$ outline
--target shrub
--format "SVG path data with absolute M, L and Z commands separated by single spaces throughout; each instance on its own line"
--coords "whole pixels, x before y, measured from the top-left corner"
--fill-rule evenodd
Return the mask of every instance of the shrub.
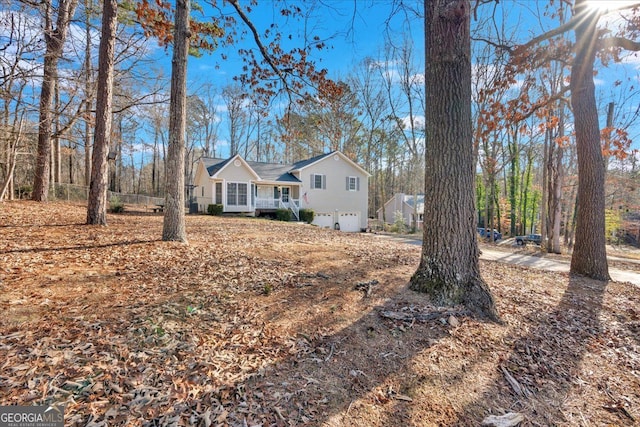
M 207 214 L 217 216 L 222 214 L 223 212 L 223 205 L 221 204 L 209 204 L 207 208 Z
M 279 209 L 277 210 L 276 211 L 276 219 L 280 221 L 291 221 L 291 212 L 287 209 Z
M 33 188 L 31 185 L 23 185 L 14 190 L 18 199 L 27 198 L 25 199 L 31 198 L 31 196 Z
M 124 211 L 125 209 L 124 204 L 120 199 L 116 197 L 112 197 L 109 202 L 109 208 L 110 212 L 115 213 L 120 213 Z
M 405 225 L 403 213 L 400 211 L 396 211 L 394 214 L 394 222 L 392 227 L 392 231 L 399 233 L 404 233 L 405 231 Z
M 311 209 L 300 209 L 299 214 L 300 220 L 304 222 L 309 223 L 313 222 L 315 216 L 315 212 Z

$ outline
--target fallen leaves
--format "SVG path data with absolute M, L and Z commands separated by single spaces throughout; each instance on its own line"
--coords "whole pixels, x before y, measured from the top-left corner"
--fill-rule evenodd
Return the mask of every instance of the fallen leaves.
M 625 425 L 638 418 L 640 401 L 640 354 L 638 337 L 640 290 L 627 285 L 610 283 L 604 289 L 593 282 L 493 263 L 482 263 L 483 276 L 495 294 L 505 325 L 486 324 L 469 317 L 462 308 L 434 308 L 425 296 L 408 291 L 406 284 L 419 260 L 419 248 L 375 239 L 372 235 L 341 233 L 309 226 L 254 219 L 187 216 L 190 245 L 160 242 L 162 217 L 137 213 L 109 216 L 109 227 L 82 226 L 85 214 L 83 206 L 18 202 L 0 204 L 0 397 L 0 405 L 65 403 L 66 426 L 220 425 L 319 425 L 339 420 L 339 425 L 478 425 L 490 414 L 516 412 L 525 416 L 522 425 L 580 424 L 583 416 L 597 424 Z

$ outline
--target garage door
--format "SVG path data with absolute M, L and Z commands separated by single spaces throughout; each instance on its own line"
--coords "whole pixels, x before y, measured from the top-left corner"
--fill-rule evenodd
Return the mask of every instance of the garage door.
M 334 226 L 333 215 L 332 213 L 316 213 L 312 222 L 312 224 L 313 224 L 322 228 L 333 228 Z
M 359 212 L 340 212 L 339 214 L 338 221 L 341 231 L 352 232 L 358 232 L 361 230 L 360 223 Z

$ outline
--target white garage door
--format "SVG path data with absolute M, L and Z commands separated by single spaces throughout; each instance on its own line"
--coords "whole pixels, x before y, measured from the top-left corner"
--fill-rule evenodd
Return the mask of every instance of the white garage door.
M 361 230 L 360 223 L 359 212 L 340 212 L 339 215 L 338 222 L 340 226 L 340 231 L 353 232 L 358 232 Z
M 332 213 L 317 213 L 314 215 L 314 219 L 311 223 L 322 228 L 334 228 L 333 215 Z

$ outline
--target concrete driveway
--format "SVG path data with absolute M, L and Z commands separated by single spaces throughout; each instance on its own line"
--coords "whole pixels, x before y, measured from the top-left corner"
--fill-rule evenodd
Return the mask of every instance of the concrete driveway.
M 570 262 L 561 260 L 502 251 L 483 246 L 481 249 L 482 253 L 480 259 L 485 260 L 502 262 L 517 265 L 540 269 L 548 271 L 569 272 L 570 268 Z M 620 282 L 628 282 L 640 287 L 640 273 L 633 271 L 624 270 L 613 268 L 609 268 L 609 273 L 613 281 Z M 413 245 L 419 247 L 422 243 L 420 236 L 399 236 L 388 234 L 375 234 L 375 238 L 387 239 L 402 243 Z
M 506 252 L 483 247 L 480 259 L 503 262 L 518 265 L 550 271 L 565 272 L 569 272 L 571 262 L 567 261 L 527 255 Z M 617 282 L 629 282 L 640 287 L 640 273 L 632 271 L 609 268 L 609 273 L 612 279 Z

